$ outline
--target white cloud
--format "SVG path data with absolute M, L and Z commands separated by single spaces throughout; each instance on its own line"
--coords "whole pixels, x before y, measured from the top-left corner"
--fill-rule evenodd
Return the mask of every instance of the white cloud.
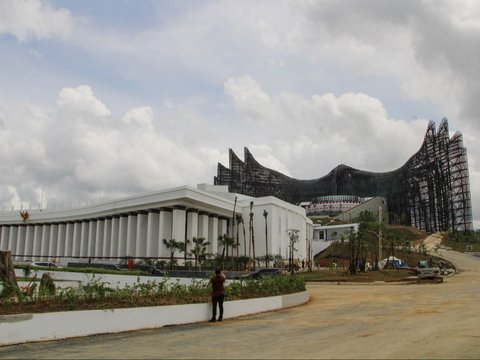
M 64 88 L 60 91 L 57 103 L 60 108 L 64 108 L 68 111 L 83 112 L 89 113 L 97 117 L 107 116 L 111 115 L 110 110 L 100 101 L 94 96 L 90 86 L 83 85 L 76 88 Z
M 130 110 L 121 118 L 123 122 L 128 125 L 136 123 L 141 125 L 149 129 L 153 129 L 153 123 L 152 125 L 153 117 L 153 110 L 147 106 L 137 107 Z
M 0 130 L 0 206 L 9 207 L 12 202 L 17 206 L 38 205 L 43 189 L 46 194 L 44 202 L 72 204 L 90 200 L 94 197 L 115 197 L 156 190 L 181 184 L 194 185 L 198 182 L 208 182 L 213 176 L 219 151 L 206 146 L 200 147 L 201 139 L 186 146 L 162 133 L 160 127 L 156 125 L 153 110 L 147 106 L 131 108 L 119 119 L 115 119 L 102 101 L 95 97 L 89 85 L 75 88 L 64 88 L 58 93 L 57 108 L 47 111 L 28 104 L 2 109 L 2 116 L 5 120 L 5 128 Z M 109 117 L 106 122 L 101 121 L 105 116 Z
M 264 139 L 270 139 L 268 149 L 272 148 L 272 154 L 283 160 L 274 161 L 265 159 L 276 168 L 290 169 L 292 176 L 299 178 L 309 177 L 314 178 L 325 174 L 341 162 L 364 170 L 379 171 L 391 170 L 400 166 L 419 149 L 427 121 L 419 120 L 410 123 L 389 118 L 385 109 L 380 101 L 365 94 L 357 93 L 347 93 L 337 97 L 333 94 L 315 95 L 308 97 L 286 92 L 271 95 L 265 92 L 253 78 L 243 77 L 238 79 L 229 79 L 225 84 L 225 90 L 236 110 L 250 120 L 253 126 L 257 126 L 257 130 L 262 132 Z M 266 148 L 259 148 L 261 158 Z
M 37 0 L 2 0 L 0 3 L 0 34 L 9 33 L 16 37 L 19 41 L 27 41 L 33 38 L 39 39 L 53 37 L 53 36 L 64 37 L 68 36 L 73 26 L 73 20 L 69 11 L 65 9 L 53 9 L 48 3 Z

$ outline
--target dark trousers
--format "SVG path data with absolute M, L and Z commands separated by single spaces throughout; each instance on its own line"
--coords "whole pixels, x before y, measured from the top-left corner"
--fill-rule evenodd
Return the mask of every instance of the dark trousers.
M 218 303 L 219 311 L 219 318 L 222 318 L 223 320 L 223 307 L 224 295 L 220 295 L 222 296 L 212 296 L 212 318 L 216 318 L 217 310 L 217 305 Z

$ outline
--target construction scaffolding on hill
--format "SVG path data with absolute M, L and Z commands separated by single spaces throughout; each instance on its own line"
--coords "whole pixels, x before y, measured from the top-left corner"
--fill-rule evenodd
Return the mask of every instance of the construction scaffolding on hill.
M 468 231 L 473 230 L 467 151 L 463 144 L 462 133 L 456 132 L 450 139 L 448 127 L 448 120 L 443 118 L 437 132 L 433 121 L 429 123 L 421 148 L 400 168 L 391 172 L 378 173 L 359 170 L 345 165 L 339 165 L 328 174 L 320 178 L 311 180 L 298 180 L 262 166 L 254 158 L 245 146 L 243 162 L 230 148 L 228 168 L 219 163 L 214 181 L 214 185 L 227 185 L 230 192 L 243 194 L 254 197 L 273 196 L 292 203 L 311 201 L 321 196 L 336 195 L 350 195 L 362 197 L 371 197 L 380 196 L 386 198 L 390 214 L 399 222 L 430 232 L 451 230 L 456 231 Z

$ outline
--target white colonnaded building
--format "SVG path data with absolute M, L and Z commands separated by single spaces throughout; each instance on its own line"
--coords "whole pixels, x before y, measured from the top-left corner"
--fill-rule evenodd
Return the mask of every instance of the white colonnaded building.
M 76 258 L 113 260 L 127 257 L 136 258 L 167 258 L 170 254 L 162 240 L 174 239 L 181 242 L 200 236 L 210 242 L 208 252 L 212 254 L 220 254 L 222 249 L 218 242 L 218 237 L 226 234 L 235 238 L 238 225 L 233 226 L 233 212 L 236 197 L 235 213 L 242 215 L 246 230 L 245 241 L 243 230 L 238 231 L 240 248 L 239 253 L 244 255 L 244 243 L 249 243 L 249 231 L 250 205 L 252 201 L 253 225 L 255 240 L 255 253 L 257 257 L 266 255 L 266 235 L 268 240 L 268 255 L 281 255 L 284 259 L 289 257 L 289 235 L 292 230 L 298 230 L 298 241 L 295 245 L 295 258 L 310 259 L 313 225 L 311 220 L 306 217 L 305 209 L 291 204 L 271 196 L 255 198 L 239 194 L 229 193 L 227 187 L 199 184 L 196 189 L 187 185 L 151 193 L 102 202 L 89 206 L 61 210 L 47 209 L 28 210 L 27 216 L 22 216 L 19 211 L 0 211 L 0 250 L 10 250 L 15 261 L 50 261 L 72 257 Z

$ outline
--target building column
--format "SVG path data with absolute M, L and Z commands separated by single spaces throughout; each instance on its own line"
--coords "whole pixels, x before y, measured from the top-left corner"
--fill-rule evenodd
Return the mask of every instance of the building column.
M 111 253 L 112 233 L 112 218 L 106 218 L 104 221 L 104 226 L 103 243 L 103 247 L 102 251 L 103 257 L 107 258 L 111 257 Z
M 16 255 L 17 241 L 18 232 L 18 228 L 16 225 L 12 225 L 11 227 L 10 225 L 10 230 L 9 234 L 8 245 L 7 249 L 11 251 L 11 256 Z
M 161 208 L 159 216 L 159 235 L 160 243 L 158 257 L 169 257 L 169 251 L 163 243 L 164 239 L 168 240 L 172 239 L 172 228 L 173 212 L 171 208 Z
M 135 257 L 146 257 L 147 247 L 147 241 L 148 219 L 148 212 L 144 211 L 140 211 L 137 215 L 136 238 L 136 244 Z
M 137 231 L 136 233 L 137 225 L 137 214 L 135 213 L 131 213 L 128 215 L 127 236 L 127 253 L 126 255 L 130 257 L 136 257 L 136 239 Z
M 218 253 L 218 215 L 212 214 L 210 216 L 209 214 L 208 233 L 208 240 L 210 243 L 208 252 L 214 255 Z
M 40 260 L 47 261 L 48 259 L 48 255 L 50 236 L 50 224 L 44 224 L 42 225 L 41 238 L 41 246 L 40 253 L 41 255 Z
M 74 223 L 73 232 L 73 239 L 72 256 L 76 257 L 80 256 L 81 252 L 82 240 L 81 242 L 82 234 L 82 228 L 83 224 L 81 221 L 77 221 Z
M 174 239 L 178 242 L 185 243 L 186 239 L 186 208 L 183 206 L 174 206 L 173 209 L 172 232 L 172 239 Z
M 10 226 L 8 225 L 2 225 L 1 229 L 0 238 L 0 250 L 8 250 L 9 234 L 10 230 Z
M 187 212 L 187 236 L 186 234 L 188 240 L 192 241 L 194 237 L 196 238 L 198 237 L 199 223 L 199 213 L 198 209 L 188 209 Z
M 33 253 L 32 260 L 34 261 L 39 260 L 39 255 L 41 254 L 42 240 L 42 225 L 38 224 L 36 224 L 34 228 L 33 245 Z
M 153 210 L 148 212 L 147 221 L 147 244 L 146 257 L 157 257 L 158 255 L 160 238 L 159 237 L 159 211 Z
M 208 212 L 203 211 L 199 211 L 198 218 L 198 230 L 197 237 L 202 238 L 204 238 L 207 242 L 209 239 L 208 234 L 209 214 Z
M 224 217 L 219 217 L 218 226 L 218 235 L 221 236 L 226 235 L 224 234 L 229 235 L 228 228 L 228 219 Z
M 68 257 L 69 257 L 73 256 L 74 252 L 74 227 L 75 223 L 73 222 L 69 222 L 66 224 L 65 243 L 65 251 L 64 255 Z
M 95 243 L 94 256 L 98 258 L 101 258 L 105 256 L 103 252 L 104 242 L 104 233 L 105 229 L 104 228 L 105 224 L 104 219 L 100 219 L 96 221 L 96 226 Z
M 27 225 L 26 233 L 24 257 L 24 260 L 28 260 L 33 258 L 32 257 L 34 246 L 34 232 L 35 226 L 33 225 Z
M 96 234 L 97 220 L 90 220 L 88 224 L 88 231 L 87 244 L 88 242 L 87 249 L 87 256 L 90 258 L 95 257 L 96 239 Z
M 26 230 L 27 226 L 25 225 L 20 225 L 18 229 L 17 240 L 16 255 L 17 253 L 16 260 L 18 261 L 23 259 L 26 252 L 25 250 L 26 240 Z
M 125 257 L 127 254 L 127 238 L 128 220 L 128 216 L 126 215 L 122 215 L 119 220 L 119 233 L 118 238 L 119 243 L 117 256 L 120 257 Z
M 81 230 L 80 243 L 80 256 L 83 257 L 87 257 L 88 253 L 88 248 L 89 228 L 89 222 L 87 219 L 86 221 L 82 221 L 80 226 Z
M 120 246 L 120 237 L 119 233 L 120 221 L 120 217 L 115 215 L 112 219 L 111 239 L 110 244 L 110 255 L 113 259 L 114 258 L 119 256 Z
M 225 235 L 229 236 L 228 231 L 228 223 L 227 218 L 226 218 L 222 216 L 218 218 L 218 237 L 222 237 Z M 221 251 L 223 252 L 224 245 L 223 247 L 222 245 Z M 218 249 L 218 252 L 220 252 L 220 249 Z
M 66 234 L 67 224 L 61 222 L 58 226 L 57 244 L 57 248 L 56 257 L 60 259 L 66 255 L 66 248 L 67 238 Z
M 51 224 L 50 229 L 49 239 L 48 256 L 50 258 L 55 258 L 57 254 L 58 240 L 58 224 Z

